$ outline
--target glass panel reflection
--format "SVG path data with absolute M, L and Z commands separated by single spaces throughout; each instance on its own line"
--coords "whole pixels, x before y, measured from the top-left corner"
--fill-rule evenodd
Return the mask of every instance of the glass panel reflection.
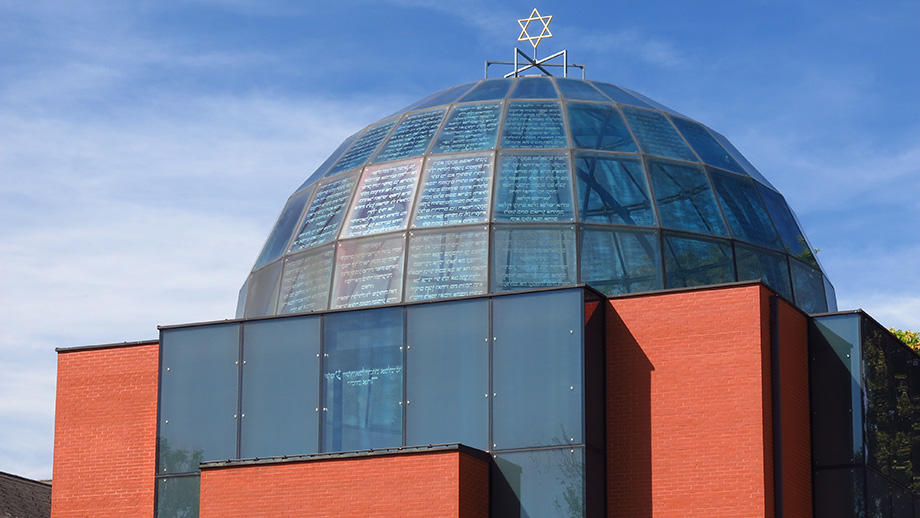
M 696 157 L 664 115 L 653 111 L 639 109 L 623 105 L 622 109 L 628 123 L 639 145 L 645 153 L 664 157 L 696 162 L 698 161 Z
M 477 82 L 471 82 L 464 84 L 455 86 L 442 91 L 433 95 L 419 103 L 408 108 L 405 111 L 420 109 L 446 104 L 450 104 L 468 92 Z
M 484 222 L 488 219 L 490 188 L 492 173 L 492 153 L 487 154 L 450 156 L 429 159 L 425 170 L 421 195 L 418 203 L 412 227 L 427 227 Z
M 824 291 L 823 292 L 824 285 L 820 271 L 805 264 L 795 259 L 790 259 L 790 263 L 795 302 L 798 307 L 807 313 L 819 313 L 827 311 L 827 306 Z
M 157 482 L 156 518 L 198 518 L 199 514 L 200 480 L 200 476 L 185 476 L 179 477 L 159 478 Z
M 574 209 L 570 170 L 567 153 L 504 153 L 499 154 L 497 184 L 493 220 L 507 222 L 553 222 L 574 220 Z
M 396 128 L 390 137 L 373 159 L 371 163 L 378 163 L 402 159 L 421 155 L 426 151 L 444 116 L 446 109 L 437 109 L 429 111 L 416 113 L 407 116 Z
M 578 289 L 493 298 L 493 305 L 493 449 L 506 449 L 536 446 L 566 445 L 583 443 L 583 327 L 583 291 Z
M 503 99 L 507 94 L 514 80 L 512 79 L 487 79 L 482 82 L 459 101 L 462 102 L 485 101 Z
M 727 236 L 728 232 L 709 182 L 703 170 L 696 166 L 665 161 L 649 160 L 648 165 L 652 184 L 655 194 L 659 217 L 663 227 L 719 236 Z
M 608 295 L 663 289 L 660 248 L 657 232 L 651 231 L 639 231 L 617 230 L 600 227 L 586 227 L 582 228 L 581 241 L 581 281 Z
M 744 170 L 712 136 L 706 128 L 700 124 L 679 117 L 671 117 L 672 121 L 700 158 L 707 164 L 741 174 L 745 174 Z
M 409 243 L 409 252 L 406 279 L 406 301 L 416 301 L 485 294 L 487 290 L 488 266 L 488 233 L 486 229 L 478 227 L 476 229 L 455 231 L 411 232 Z
M 294 252 L 331 241 L 337 236 L 355 185 L 358 178 L 358 172 L 353 174 L 337 177 L 319 185 L 316 193 L 304 218 L 301 228 L 291 244 L 290 251 Z
M 283 254 L 302 215 L 306 204 L 309 200 L 313 189 L 307 189 L 292 196 L 286 204 L 253 269 L 257 269 L 279 258 Z
M 752 280 L 762 280 L 789 301 L 793 300 L 792 288 L 789 271 L 785 255 L 747 246 L 736 244 L 735 249 L 736 261 L 739 281 Z
M 556 78 L 555 80 L 558 88 L 561 93 L 563 98 L 577 100 L 582 100 L 608 102 L 607 97 L 602 94 L 587 81 L 574 79 L 562 78 Z
M 331 281 L 334 249 L 334 244 L 298 255 L 286 257 L 281 283 L 281 290 L 278 313 L 285 314 L 323 310 L 328 308 L 329 289 Z
M 489 305 L 487 298 L 467 301 L 410 306 L 407 311 L 407 364 L 409 372 L 407 378 L 407 445 L 439 444 L 455 442 L 488 451 L 488 423 L 489 401 L 484 395 L 489 391 Z
M 637 159 L 613 155 L 594 153 L 576 153 L 575 158 L 580 220 L 585 222 L 614 224 L 651 226 L 655 224 L 655 218 L 650 199 L 646 177 L 641 162 Z
M 584 451 L 581 447 L 504 453 L 496 455 L 490 482 L 490 516 L 532 518 L 581 518 L 585 516 L 585 470 Z
M 346 227 L 342 234 L 343 237 L 355 237 L 395 230 L 401 230 L 406 228 L 423 159 L 419 158 L 400 162 L 366 167 L 359 183 Z
M 298 189 L 298 191 L 313 183 L 324 176 L 331 166 L 349 147 L 357 138 L 360 134 L 356 133 L 347 138 L 323 163 Z
M 758 184 L 758 190 L 762 196 L 766 207 L 770 216 L 778 231 L 787 252 L 812 266 L 817 267 L 817 262 L 804 235 L 798 225 L 794 216 L 782 196 L 777 192 Z
M 318 425 L 319 383 L 315 376 L 319 371 L 320 333 L 320 316 L 246 322 L 243 327 L 243 380 L 241 392 L 242 412 L 240 443 L 240 458 L 249 458 L 314 453 L 318 447 Z
M 735 274 L 731 247 L 726 240 L 710 239 L 686 236 L 669 233 L 664 233 L 664 249 L 666 284 L 667 288 L 687 287 L 725 283 L 735 281 Z
M 405 243 L 404 233 L 378 238 L 339 241 L 336 262 L 331 308 L 334 309 L 393 303 L 401 301 L 404 247 Z
M 554 99 L 559 97 L 550 78 L 546 77 L 519 77 L 510 98 L 515 99 Z
M 575 229 L 570 226 L 496 226 L 493 232 L 491 292 L 503 292 L 575 284 L 576 276 Z
M 398 120 L 394 118 L 390 120 L 382 122 L 368 128 L 355 143 L 329 171 L 325 176 L 328 177 L 349 170 L 363 166 L 388 134 Z
M 247 296 L 244 317 L 250 318 L 275 314 L 278 301 L 281 274 L 282 270 L 282 260 L 277 262 L 262 269 L 252 274 L 249 283 L 250 292 Z
M 784 249 L 779 240 L 778 234 L 769 217 L 752 180 L 745 177 L 721 172 L 710 169 L 710 174 L 725 216 L 734 237 L 758 245 L 779 250 Z
M 402 442 L 403 361 L 402 356 L 403 332 L 403 308 L 383 308 L 357 312 L 347 312 L 327 315 L 324 322 L 323 401 L 323 451 L 348 451 L 401 446 Z
M 563 148 L 568 146 L 568 141 L 565 130 L 561 107 L 558 102 L 523 101 L 509 102 L 502 135 L 501 146 L 505 148 Z
M 841 468 L 839 469 L 822 469 L 814 471 L 814 502 L 815 518 L 866 518 L 865 468 Z
M 645 108 L 652 108 L 652 106 L 644 101 L 635 96 L 612 84 L 599 82 L 591 82 L 595 86 L 611 99 L 615 102 Z
M 495 149 L 500 116 L 502 109 L 502 103 L 484 103 L 458 106 L 452 110 L 430 153 L 434 154 Z
M 566 110 L 573 142 L 573 147 L 587 149 L 608 151 L 637 152 L 638 148 L 632 138 L 619 111 L 612 104 L 574 103 L 567 103 Z

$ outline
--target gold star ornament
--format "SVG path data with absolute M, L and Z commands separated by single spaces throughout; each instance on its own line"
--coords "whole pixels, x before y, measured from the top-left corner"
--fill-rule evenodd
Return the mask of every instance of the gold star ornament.
M 535 7 L 529 18 L 523 19 L 519 19 L 518 22 L 522 31 L 517 41 L 527 41 L 531 42 L 535 53 L 537 47 L 542 39 L 553 37 L 548 27 L 552 19 L 552 15 L 548 16 L 541 16 Z M 531 22 L 542 22 L 542 32 L 537 36 L 531 36 L 528 32 L 528 28 Z M 535 28 L 538 28 L 537 24 L 535 23 Z

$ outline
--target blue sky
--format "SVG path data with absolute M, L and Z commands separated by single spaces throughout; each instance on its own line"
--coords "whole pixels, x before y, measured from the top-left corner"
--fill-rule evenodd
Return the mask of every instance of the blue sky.
M 864 309 L 886 326 L 920 330 L 920 5 L 917 1 L 764 1 L 526 2 L 395 0 L 321 2 L 266 0 L 130 1 L 0 1 L 0 470 L 38 478 L 51 477 L 56 348 L 157 338 L 156 326 L 233 317 L 238 291 L 286 198 L 350 133 L 434 91 L 483 77 L 484 60 L 510 60 L 519 30 L 517 22 L 535 8 L 551 16 L 553 37 L 540 44 L 541 56 L 566 47 L 573 62 L 587 65 L 588 78 L 615 83 L 638 91 L 723 133 L 789 199 L 836 288 L 840 309 Z

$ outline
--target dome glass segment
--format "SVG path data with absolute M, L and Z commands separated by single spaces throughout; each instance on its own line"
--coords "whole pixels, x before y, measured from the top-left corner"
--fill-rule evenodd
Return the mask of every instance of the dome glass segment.
M 237 317 L 251 317 L 434 300 L 585 283 L 609 295 L 760 279 L 808 313 L 836 310 L 835 297 L 796 218 L 780 193 L 720 134 L 641 95 L 611 84 L 584 80 L 529 76 L 512 79 L 488 79 L 440 91 L 349 137 L 288 200 L 241 291 Z

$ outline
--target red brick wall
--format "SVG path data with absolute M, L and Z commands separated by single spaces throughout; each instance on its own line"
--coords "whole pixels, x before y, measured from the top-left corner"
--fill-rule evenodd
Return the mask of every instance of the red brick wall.
M 453 449 L 449 451 L 343 458 L 206 468 L 201 472 L 200 518 L 276 518 L 309 516 L 313 518 L 353 516 L 368 518 L 430 518 L 488 518 L 488 463 Z
M 149 344 L 95 349 L 77 349 L 59 352 L 58 363 L 52 494 L 52 518 L 78 517 L 149 517 L 153 515 L 157 394 L 158 344 Z
M 773 517 L 773 468 L 770 365 L 769 291 L 758 284 L 612 299 L 607 324 L 608 516 L 636 518 L 669 517 Z M 784 444 L 791 443 L 788 454 L 797 452 L 798 445 L 808 449 L 807 370 L 804 336 L 806 330 L 802 318 L 788 317 L 789 326 L 782 326 L 784 337 L 801 342 L 782 359 L 791 366 L 784 374 L 800 386 L 788 390 L 790 404 L 783 407 L 784 417 L 799 423 L 784 435 Z M 796 462 L 784 463 L 784 471 L 795 470 L 798 491 L 790 491 L 796 509 L 803 509 L 799 496 L 807 492 L 810 500 L 810 465 L 802 457 Z M 786 518 L 811 515 L 791 513 L 788 501 Z

